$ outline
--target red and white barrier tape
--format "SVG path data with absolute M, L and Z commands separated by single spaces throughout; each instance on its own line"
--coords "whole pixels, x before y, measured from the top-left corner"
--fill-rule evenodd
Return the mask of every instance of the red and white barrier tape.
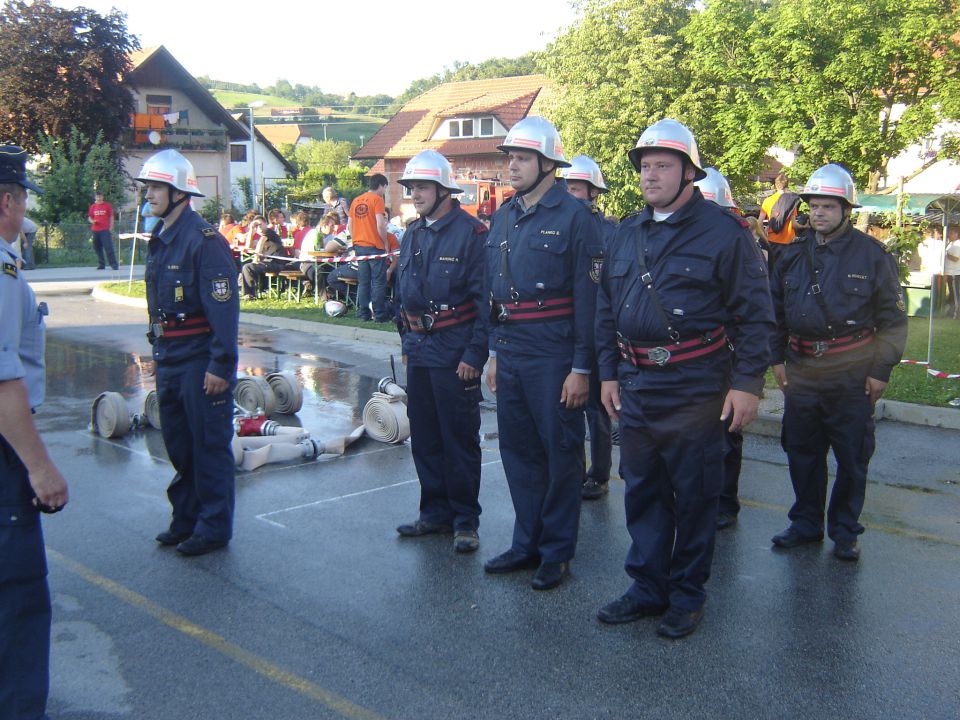
M 960 373 L 948 373 L 927 367 L 926 373 L 932 377 L 940 379 L 960 379 Z M 908 360 L 900 360 L 901 364 L 924 366 L 928 366 L 930 364 L 926 361 Z
M 348 256 L 319 257 L 313 258 L 293 258 L 282 256 L 261 256 L 266 258 L 284 261 L 290 263 L 297 263 L 314 262 L 318 264 L 327 264 L 348 263 L 399 256 L 399 250 L 386 253 L 370 255 Z

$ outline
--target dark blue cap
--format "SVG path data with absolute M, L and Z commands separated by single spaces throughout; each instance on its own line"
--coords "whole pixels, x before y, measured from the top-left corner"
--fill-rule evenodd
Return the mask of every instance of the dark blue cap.
M 25 166 L 28 156 L 27 152 L 18 146 L 10 145 L 1 145 L 0 150 L 0 184 L 18 184 L 37 193 L 43 193 L 42 189 L 27 179 Z

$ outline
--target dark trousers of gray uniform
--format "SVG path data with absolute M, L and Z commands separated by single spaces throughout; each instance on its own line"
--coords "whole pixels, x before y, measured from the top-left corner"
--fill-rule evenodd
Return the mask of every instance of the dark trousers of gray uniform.
M 9 444 L 0 436 L 0 720 L 37 720 L 44 717 L 48 695 L 51 613 L 43 535 L 38 511 L 31 505 L 33 493 L 29 485 L 27 471 Z
M 574 555 L 578 533 L 583 473 L 584 415 L 582 408 L 568 409 L 560 405 L 562 386 L 570 370 L 570 360 L 544 353 L 541 357 L 520 356 L 498 346 L 497 365 L 497 412 L 501 455 L 516 514 L 512 545 L 513 549 L 528 556 L 540 555 L 543 562 L 561 562 L 570 560 Z
M 612 451 L 611 420 L 600 399 L 600 383 L 597 370 L 595 366 L 591 371 L 589 383 L 589 397 L 585 412 L 590 438 L 590 466 L 586 473 L 586 479 L 603 484 L 609 481 L 612 461 L 611 459 Z
M 714 547 L 716 517 L 722 476 L 723 426 L 719 419 L 724 396 L 712 394 L 679 399 L 659 393 L 634 391 L 621 386 L 621 470 L 625 483 L 625 506 L 627 526 L 632 542 L 625 564 L 626 572 L 634 581 L 628 593 L 645 604 L 674 606 L 691 612 L 700 609 L 705 601 L 704 586 L 709 577 Z
M 421 486 L 420 519 L 427 522 L 452 525 L 455 530 L 474 530 L 478 528 L 481 508 L 478 500 L 481 476 L 481 451 L 479 441 L 481 391 L 478 379 L 464 382 L 457 376 L 455 368 L 407 366 L 408 415 L 411 433 L 411 449 Z
M 226 541 L 231 538 L 235 495 L 235 473 L 231 442 L 233 435 L 233 381 L 226 392 L 209 397 L 203 390 L 204 376 L 209 360 L 202 357 L 172 365 L 157 364 L 157 390 L 163 437 L 167 452 L 176 474 L 166 493 L 173 510 L 170 530 L 177 533 L 194 532 L 214 541 Z
M 824 512 L 828 482 L 827 453 L 832 448 L 837 464 L 837 472 L 827 511 L 827 529 L 829 537 L 835 541 L 850 542 L 865 530 L 858 520 L 864 504 L 868 465 L 875 448 L 873 406 L 864 391 L 865 378 L 859 374 L 842 384 L 810 378 L 806 382 L 788 367 L 789 384 L 786 393 L 781 443 L 788 457 L 789 469 L 796 499 L 788 514 L 793 527 L 804 536 L 822 535 L 824 530 Z

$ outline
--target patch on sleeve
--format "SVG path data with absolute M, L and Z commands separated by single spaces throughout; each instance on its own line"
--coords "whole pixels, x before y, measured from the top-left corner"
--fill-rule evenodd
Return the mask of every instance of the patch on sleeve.
M 589 275 L 591 280 L 595 283 L 598 283 L 603 264 L 603 256 L 591 257 L 591 266 Z
M 15 278 L 18 277 L 18 269 L 15 263 L 7 262 L 3 262 L 3 273 L 10 276 Z
M 219 302 L 227 302 L 232 296 L 231 279 L 224 277 L 212 279 L 212 287 L 211 298 Z

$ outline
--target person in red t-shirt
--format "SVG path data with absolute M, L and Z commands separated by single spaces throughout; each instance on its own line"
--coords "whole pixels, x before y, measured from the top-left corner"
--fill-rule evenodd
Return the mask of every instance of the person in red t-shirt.
M 356 256 L 383 254 L 387 240 L 387 221 L 384 202 L 388 181 L 384 175 L 378 173 L 369 178 L 369 191 L 354 199 L 349 209 L 348 230 L 352 238 Z M 391 318 L 386 303 L 386 272 L 389 263 L 381 258 L 359 262 L 357 317 L 362 320 L 371 320 L 370 304 L 372 299 L 373 320 L 377 322 L 389 322 Z
M 105 269 L 105 258 L 113 270 L 119 270 L 112 241 L 113 219 L 114 212 L 112 206 L 104 200 L 104 193 L 98 190 L 95 194 L 95 201 L 88 210 L 88 217 L 93 235 L 93 242 L 98 261 L 97 270 Z

